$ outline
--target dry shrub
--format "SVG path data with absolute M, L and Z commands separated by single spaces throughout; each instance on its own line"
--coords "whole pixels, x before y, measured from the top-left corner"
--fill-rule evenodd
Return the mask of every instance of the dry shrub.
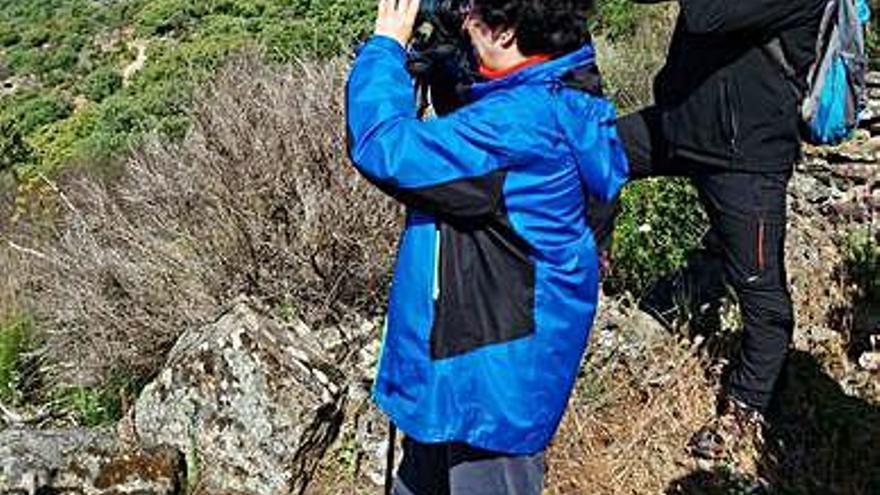
M 21 267 L 17 265 L 15 253 L 4 239 L 11 229 L 10 220 L 14 210 L 14 189 L 12 185 L 4 182 L 0 176 L 0 326 L 18 316 L 20 312 L 18 298 L 19 286 L 23 279 L 18 272 Z
M 8 268 L 12 265 L 11 254 L 7 247 L 0 245 L 0 324 L 13 316 L 17 302 L 14 280 L 12 277 L 12 271 Z
M 611 39 L 597 35 L 595 42 L 598 60 L 611 96 L 622 112 L 629 112 L 650 104 L 653 100 L 653 76 L 663 65 L 677 10 L 674 5 L 665 4 L 651 7 L 642 5 L 637 6 L 643 13 L 633 35 L 622 39 Z
M 397 206 L 358 176 L 348 161 L 345 149 L 344 90 L 347 62 L 304 63 L 286 70 L 267 68 L 256 55 L 244 55 L 232 61 L 196 99 L 191 132 L 181 144 L 151 138 L 131 155 L 117 176 L 99 178 L 79 170 L 62 179 L 56 195 L 65 213 L 53 228 L 26 236 L 20 243 L 35 254 L 29 257 L 30 271 L 17 266 L 18 273 L 29 278 L 27 301 L 44 334 L 45 353 L 56 383 L 89 383 L 107 378 L 114 371 L 143 379 L 158 369 L 168 348 L 183 331 L 203 324 L 233 298 L 243 293 L 316 325 L 331 323 L 353 312 L 370 313 L 381 309 L 400 220 Z
M 694 466 L 685 449 L 689 436 L 713 415 L 715 390 L 704 370 L 704 365 L 685 342 L 678 342 L 672 335 L 663 335 L 653 322 L 645 315 L 634 313 L 617 322 L 614 339 L 625 339 L 631 342 L 602 343 L 608 336 L 599 323 L 594 331 L 591 353 L 571 400 L 566 415 L 549 451 L 547 494 L 559 495 L 596 493 L 606 495 L 664 493 L 673 479 L 691 472 Z M 614 311 L 607 304 L 604 311 Z
M 8 268 L 12 263 L 12 254 L 4 247 L 0 246 L 0 324 L 14 317 L 18 312 L 17 308 L 18 304 L 16 294 L 15 283 Z

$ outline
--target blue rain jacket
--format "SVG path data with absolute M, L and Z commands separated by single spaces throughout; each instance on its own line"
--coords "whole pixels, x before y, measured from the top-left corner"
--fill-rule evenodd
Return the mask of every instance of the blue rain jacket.
M 347 124 L 350 156 L 357 169 L 371 182 L 407 205 L 407 218 L 393 277 L 382 352 L 373 392 L 376 403 L 403 432 L 424 443 L 462 442 L 478 448 L 513 454 L 530 454 L 544 449 L 557 429 L 577 374 L 595 312 L 598 290 L 598 261 L 593 236 L 587 224 L 588 193 L 607 200 L 616 196 L 626 179 L 627 163 L 615 126 L 615 110 L 611 102 L 564 85 L 563 76 L 596 63 L 592 46 L 472 88 L 470 104 L 448 115 L 424 121 L 417 118 L 413 82 L 405 69 L 406 51 L 394 40 L 376 35 L 360 49 L 347 85 Z

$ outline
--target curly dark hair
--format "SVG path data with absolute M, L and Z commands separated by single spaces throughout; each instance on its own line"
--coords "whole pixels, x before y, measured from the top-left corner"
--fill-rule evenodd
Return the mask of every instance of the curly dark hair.
M 588 25 L 588 15 L 593 6 L 593 0 L 474 0 L 473 6 L 474 12 L 491 28 L 513 28 L 516 32 L 518 49 L 525 55 L 544 54 L 559 54 L 574 51 L 590 40 Z

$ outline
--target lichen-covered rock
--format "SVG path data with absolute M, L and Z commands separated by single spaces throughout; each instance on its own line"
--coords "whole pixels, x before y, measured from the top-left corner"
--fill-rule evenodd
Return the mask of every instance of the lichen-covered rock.
M 183 457 L 176 449 L 160 448 L 144 451 L 124 451 L 109 430 L 51 430 L 37 431 L 22 429 L 11 429 L 0 432 L 0 493 L 30 494 L 47 493 L 74 493 L 88 495 L 106 495 L 130 493 L 145 495 L 168 495 L 180 493 L 184 472 Z
M 870 72 L 867 77 L 868 90 L 867 94 L 868 98 L 867 107 L 862 118 L 865 118 L 865 127 L 869 130 L 872 135 L 880 135 L 880 72 Z
M 191 479 L 196 479 L 200 490 L 206 493 L 240 493 L 276 495 L 303 491 L 317 463 L 337 433 L 344 405 L 344 381 L 336 369 L 326 364 L 319 349 L 250 307 L 244 302 L 239 302 L 214 323 L 203 328 L 185 333 L 171 352 L 167 364 L 155 381 L 147 386 L 137 401 L 134 420 L 137 435 L 142 445 L 174 445 L 186 454 Z

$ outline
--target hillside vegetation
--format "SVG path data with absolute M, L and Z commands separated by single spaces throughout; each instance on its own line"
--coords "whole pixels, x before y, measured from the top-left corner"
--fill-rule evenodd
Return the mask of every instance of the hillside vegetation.
M 0 142 L 0 169 L 24 173 L 30 170 L 51 171 L 71 162 L 96 163 L 104 162 L 148 132 L 158 132 L 173 138 L 182 136 L 188 127 L 187 115 L 195 86 L 208 79 L 230 54 L 246 46 L 257 47 L 275 62 L 289 62 L 303 58 L 324 57 L 347 50 L 368 32 L 374 2 L 365 0 L 205 0 L 196 2 L 181 0 L 62 0 L 28 1 L 11 0 L 0 2 Z
M 243 294 L 262 303 L 282 322 L 324 329 L 382 315 L 401 216 L 400 207 L 359 178 L 345 155 L 343 88 L 352 48 L 370 32 L 374 0 L 0 0 L 0 403 L 24 414 L 50 411 L 50 425 L 101 425 L 116 422 L 144 384 L 159 372 L 169 349 L 183 332 L 211 320 L 228 301 Z M 876 227 L 870 221 L 847 219 L 835 224 L 826 217 L 826 205 L 812 202 L 817 181 L 833 181 L 825 168 L 814 178 L 800 170 L 793 194 L 792 283 L 801 317 L 796 365 L 790 372 L 794 408 L 773 434 L 798 447 L 790 458 L 770 449 L 755 456 L 770 465 L 742 477 L 724 468 L 699 477 L 681 451 L 687 436 L 709 416 L 719 377 L 712 373 L 730 357 L 738 334 L 734 300 L 727 303 L 721 335 L 670 334 L 656 328 L 634 309 L 647 287 L 682 264 L 707 227 L 695 194 L 686 181 L 646 180 L 626 187 L 603 308 L 586 366 L 553 454 L 549 493 L 748 493 L 757 475 L 772 472 L 795 486 L 788 493 L 874 493 L 845 489 L 875 487 L 865 446 L 877 440 L 877 375 L 858 370 L 853 359 L 868 349 L 872 329 L 854 324 L 874 317 L 880 261 Z M 650 103 L 651 75 L 661 66 L 676 6 L 638 6 L 627 0 L 602 0 L 593 23 L 608 92 L 624 113 Z M 361 493 L 352 445 L 342 443 L 342 456 L 327 458 L 315 493 Z M 707 480 L 731 490 L 704 490 Z M 353 354 L 367 344 L 347 341 Z

